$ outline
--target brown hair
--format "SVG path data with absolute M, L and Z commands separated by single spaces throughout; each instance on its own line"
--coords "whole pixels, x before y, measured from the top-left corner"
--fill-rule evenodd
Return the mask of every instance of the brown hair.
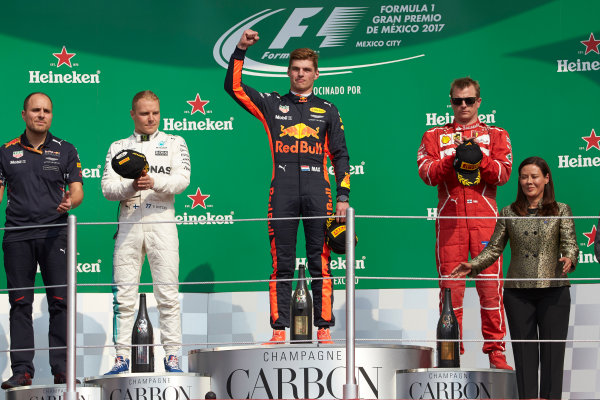
M 133 97 L 132 104 L 132 110 L 135 111 L 137 102 L 141 99 L 145 99 L 158 101 L 160 104 L 160 101 L 157 95 L 151 91 L 150 90 L 146 90 L 144 91 L 139 92 Z
M 559 212 L 558 204 L 555 200 L 555 195 L 552 176 L 550 169 L 546 161 L 540 157 L 533 156 L 525 159 L 520 165 L 518 169 L 519 177 L 523 167 L 527 165 L 535 165 L 539 167 L 543 175 L 549 177 L 549 181 L 545 186 L 541 205 L 538 209 L 538 215 L 545 216 L 557 216 Z M 517 183 L 518 187 L 516 201 L 511 204 L 511 209 L 518 215 L 524 216 L 528 214 L 527 210 L 529 205 L 526 195 L 524 193 L 519 180 Z
M 297 60 L 311 60 L 313 63 L 316 72 L 318 68 L 318 61 L 319 55 L 314 50 L 307 48 L 299 48 L 294 50 L 290 53 L 289 62 L 289 67 L 291 67 L 292 61 Z
M 26 111 L 29 103 L 30 98 L 35 95 L 42 95 L 46 97 L 47 97 L 51 104 L 52 107 L 53 105 L 51 98 L 45 93 L 41 92 L 34 92 L 32 93 L 31 93 L 25 98 L 23 106 L 23 110 Z
M 476 97 L 479 98 L 480 96 L 480 86 L 478 82 L 469 77 L 462 77 L 464 78 L 459 78 L 453 81 L 451 85 L 450 91 L 450 95 L 452 98 L 453 90 L 456 89 L 464 89 L 470 86 L 474 87 L 476 93 Z

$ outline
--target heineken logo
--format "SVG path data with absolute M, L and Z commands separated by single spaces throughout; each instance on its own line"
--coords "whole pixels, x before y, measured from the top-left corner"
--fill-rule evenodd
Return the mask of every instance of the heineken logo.
M 582 58 L 572 59 L 560 59 L 556 60 L 557 64 L 557 72 L 579 72 L 600 71 L 600 61 L 597 56 L 600 52 L 599 48 L 600 40 L 596 39 L 592 31 L 589 36 L 584 40 L 579 40 L 580 46 L 578 53 Z M 581 50 L 580 44 L 585 47 L 585 50 Z M 589 53 L 595 53 L 596 57 L 590 58 L 590 57 L 595 55 Z
M 585 142 L 585 146 L 578 147 L 581 152 L 585 151 L 584 155 L 580 154 L 574 155 L 558 155 L 558 168 L 591 168 L 600 167 L 600 156 L 596 155 L 598 150 L 600 150 L 600 136 L 596 136 L 595 129 L 592 129 L 588 136 L 582 136 L 581 139 Z M 591 154 L 586 152 L 591 151 Z
M 194 96 L 187 97 L 185 109 L 181 113 L 191 118 L 167 117 L 163 119 L 163 130 L 168 132 L 173 131 L 189 131 L 193 132 L 206 131 L 233 131 L 233 117 L 216 119 L 208 117 L 213 114 L 213 108 L 207 106 L 211 101 L 201 97 L 200 93 L 196 92 Z
M 100 71 L 81 73 L 75 70 L 71 70 L 65 69 L 69 72 L 57 72 L 53 70 L 46 71 L 36 70 L 28 70 L 29 78 L 28 83 L 33 84 L 100 84 Z M 52 52 L 52 56 L 56 58 L 56 62 L 52 62 L 48 65 L 57 69 L 64 70 L 63 65 L 70 68 L 79 67 L 79 63 L 73 62 L 73 58 L 77 55 L 75 52 L 69 52 L 66 46 L 62 46 L 61 52 Z

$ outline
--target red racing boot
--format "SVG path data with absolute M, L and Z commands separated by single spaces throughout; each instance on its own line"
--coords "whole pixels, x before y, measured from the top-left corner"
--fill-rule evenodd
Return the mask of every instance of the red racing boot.
M 330 330 L 329 328 L 320 328 L 317 332 L 317 339 L 319 344 L 334 344 L 331 337 Z
M 267 342 L 263 343 L 263 345 L 282 344 L 284 344 L 286 340 L 286 333 L 285 329 L 281 330 L 277 329 L 273 329 L 273 335 L 271 339 Z
M 509 365 L 507 363 L 504 353 L 500 351 L 492 351 L 492 352 L 488 354 L 490 363 L 490 368 L 513 370 L 513 368 Z

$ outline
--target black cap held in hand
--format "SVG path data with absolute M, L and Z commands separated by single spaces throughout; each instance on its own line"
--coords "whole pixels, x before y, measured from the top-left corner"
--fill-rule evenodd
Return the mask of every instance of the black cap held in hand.
M 136 179 L 141 176 L 142 172 L 150 169 L 145 155 L 134 150 L 126 149 L 116 154 L 111 161 L 111 165 L 114 171 L 121 176 L 128 179 Z
M 479 145 L 472 140 L 468 140 L 456 147 L 456 153 L 454 161 L 454 168 L 456 171 L 458 180 L 462 185 L 469 186 L 480 183 L 481 178 L 479 169 L 483 156 Z
M 346 254 L 346 225 L 335 221 L 335 218 L 329 218 L 326 223 L 326 243 L 334 253 L 341 254 Z M 355 246 L 356 246 L 358 239 L 355 234 Z

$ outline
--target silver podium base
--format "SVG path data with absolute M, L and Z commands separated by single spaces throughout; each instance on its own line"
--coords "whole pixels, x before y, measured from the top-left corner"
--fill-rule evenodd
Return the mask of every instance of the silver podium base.
M 188 370 L 210 376 L 212 391 L 216 393 L 218 399 L 265 399 L 269 398 L 284 399 L 343 399 L 343 387 L 345 380 L 346 348 L 338 345 L 285 344 L 281 345 L 238 347 L 227 347 L 191 350 L 188 355 Z M 400 369 L 431 367 L 433 350 L 427 347 L 394 345 L 358 345 L 355 350 L 356 376 L 360 397 L 370 399 L 393 399 L 396 394 L 395 381 L 396 371 Z
M 5 400 L 63 400 L 66 389 L 66 384 L 58 384 L 54 385 L 36 385 L 19 387 L 11 389 L 7 389 L 5 393 Z M 79 396 L 79 400 L 102 400 L 102 387 L 95 385 L 77 384 L 75 390 Z
M 472 369 L 450 368 L 429 368 L 427 369 L 411 369 L 397 371 L 396 380 L 397 393 L 395 398 L 401 399 L 518 399 L 515 372 L 510 370 L 496 369 Z
M 204 399 L 205 395 L 210 390 L 210 378 L 201 374 L 189 373 L 126 373 L 117 375 L 90 377 L 84 379 L 86 383 L 92 383 L 102 387 L 103 400 L 129 400 L 133 399 L 148 400 L 154 400 L 158 399 L 167 400 L 177 400 Z M 43 400 L 41 399 L 31 399 L 34 400 Z

